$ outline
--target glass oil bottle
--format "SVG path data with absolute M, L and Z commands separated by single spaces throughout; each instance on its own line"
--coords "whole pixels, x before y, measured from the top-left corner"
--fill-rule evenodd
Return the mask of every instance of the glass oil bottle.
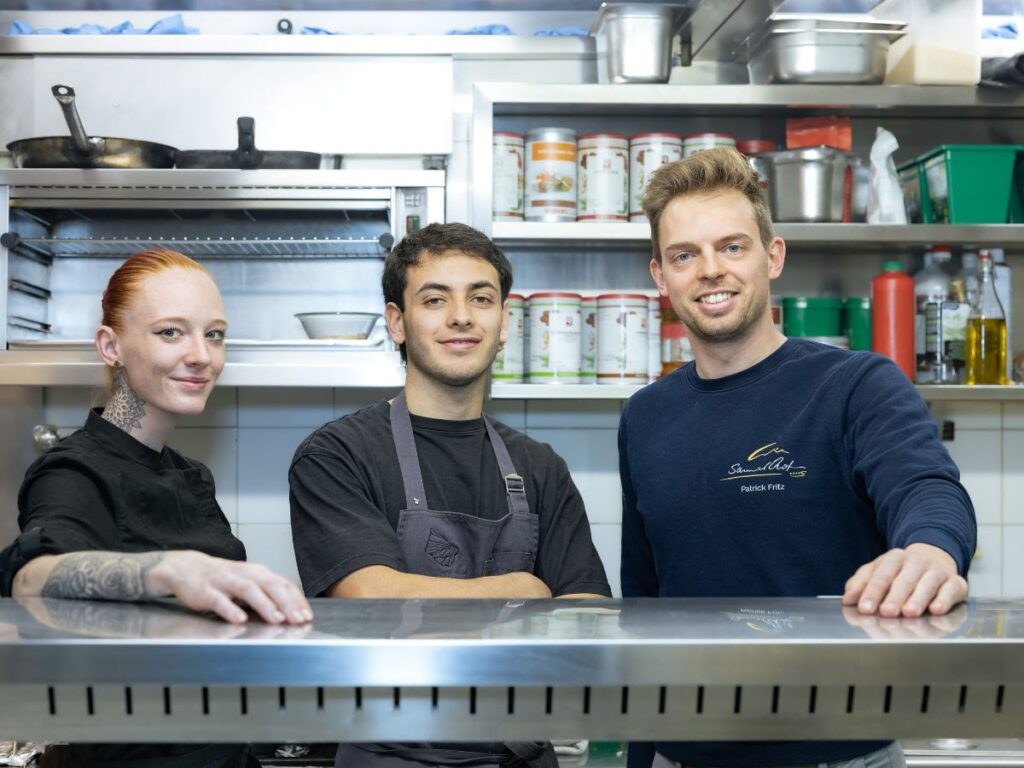
M 967 327 L 966 342 L 966 381 L 967 385 L 992 384 L 1007 384 L 1006 373 L 1007 334 L 1005 314 L 996 293 L 993 277 L 993 263 L 989 254 L 983 252 L 979 258 L 981 269 L 981 281 L 976 302 L 972 308 Z

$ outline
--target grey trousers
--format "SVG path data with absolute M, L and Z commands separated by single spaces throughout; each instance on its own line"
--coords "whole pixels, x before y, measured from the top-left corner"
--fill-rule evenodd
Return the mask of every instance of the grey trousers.
M 902 749 L 898 743 L 894 742 L 886 747 L 859 757 L 851 759 L 798 766 L 779 766 L 776 768 L 906 768 L 906 762 Z M 652 768 L 694 768 L 672 760 L 657 752 L 652 763 Z

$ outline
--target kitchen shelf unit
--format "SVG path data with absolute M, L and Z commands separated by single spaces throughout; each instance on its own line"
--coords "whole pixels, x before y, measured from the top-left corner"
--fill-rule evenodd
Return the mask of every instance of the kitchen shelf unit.
M 474 90 L 472 132 L 473 224 L 496 237 L 531 238 L 519 227 L 554 227 L 553 233 L 576 224 L 552 225 L 500 222 L 491 222 L 492 182 L 492 141 L 496 118 L 542 117 L 548 120 L 590 118 L 600 120 L 661 117 L 691 119 L 699 116 L 751 118 L 774 118 L 828 114 L 885 119 L 943 118 L 965 122 L 997 119 L 1011 121 L 1024 117 L 1024 94 L 1017 89 L 938 86 L 751 85 L 645 85 L 477 83 Z M 912 242 L 927 243 L 942 231 L 926 232 L 922 225 L 921 231 L 908 231 L 909 239 L 894 231 L 890 233 L 893 243 Z M 638 226 L 623 224 L 586 224 L 598 236 L 629 240 L 640 236 L 607 234 L 611 227 Z M 992 230 L 987 233 L 996 238 L 1004 234 L 1018 242 L 1024 242 L 1024 226 L 1001 233 Z M 544 238 L 573 239 L 567 234 L 540 235 Z M 865 230 L 860 239 L 867 242 L 872 236 Z M 955 238 L 959 235 L 951 229 L 948 234 Z M 820 225 L 839 229 L 843 225 Z M 971 237 L 966 231 L 958 236 Z
M 756 119 L 829 114 L 866 118 L 915 120 L 934 117 L 976 124 L 1024 118 L 1024 94 L 1000 89 L 959 87 L 788 85 L 549 85 L 479 83 L 474 91 L 473 138 L 474 225 L 488 232 L 506 251 L 547 252 L 556 260 L 563 254 L 622 252 L 632 257 L 649 249 L 649 225 L 645 222 L 524 222 L 491 220 L 492 138 L 496 122 L 535 120 L 537 125 L 586 120 L 598 130 L 602 120 L 636 120 L 644 131 L 651 128 L 642 121 L 710 116 Z M 914 257 L 931 244 L 941 243 L 957 247 L 1003 247 L 1010 251 L 1024 251 L 1024 225 L 904 225 L 776 223 L 776 233 L 786 241 L 793 257 L 789 270 L 802 269 L 801 251 L 843 256 L 847 266 L 863 255 L 874 263 L 884 256 Z M 495 383 L 490 396 L 496 399 L 559 399 L 624 400 L 638 389 L 630 385 L 544 385 Z M 925 400 L 1003 401 L 1024 399 L 1024 387 L 918 387 Z

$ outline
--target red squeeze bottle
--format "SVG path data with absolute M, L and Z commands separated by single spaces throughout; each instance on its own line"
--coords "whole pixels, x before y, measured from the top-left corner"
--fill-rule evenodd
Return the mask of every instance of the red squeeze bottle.
M 887 261 L 883 266 L 883 273 L 872 279 L 871 292 L 872 350 L 893 359 L 912 382 L 915 376 L 915 309 L 914 280 L 904 272 L 902 263 L 898 261 Z

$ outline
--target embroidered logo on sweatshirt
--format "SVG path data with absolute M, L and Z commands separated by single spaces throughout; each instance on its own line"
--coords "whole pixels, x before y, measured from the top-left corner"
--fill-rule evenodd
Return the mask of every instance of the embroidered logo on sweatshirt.
M 720 481 L 744 480 L 758 478 L 802 478 L 808 474 L 807 466 L 800 465 L 791 456 L 789 451 L 779 446 L 777 442 L 772 442 L 756 449 L 749 454 L 745 460 L 731 465 L 725 477 L 720 478 Z M 742 492 L 765 491 L 780 491 L 785 489 L 785 484 L 777 481 L 769 481 L 740 486 Z
M 446 568 L 451 566 L 460 553 L 459 547 L 450 541 L 440 533 L 431 527 L 424 551 L 439 565 Z

